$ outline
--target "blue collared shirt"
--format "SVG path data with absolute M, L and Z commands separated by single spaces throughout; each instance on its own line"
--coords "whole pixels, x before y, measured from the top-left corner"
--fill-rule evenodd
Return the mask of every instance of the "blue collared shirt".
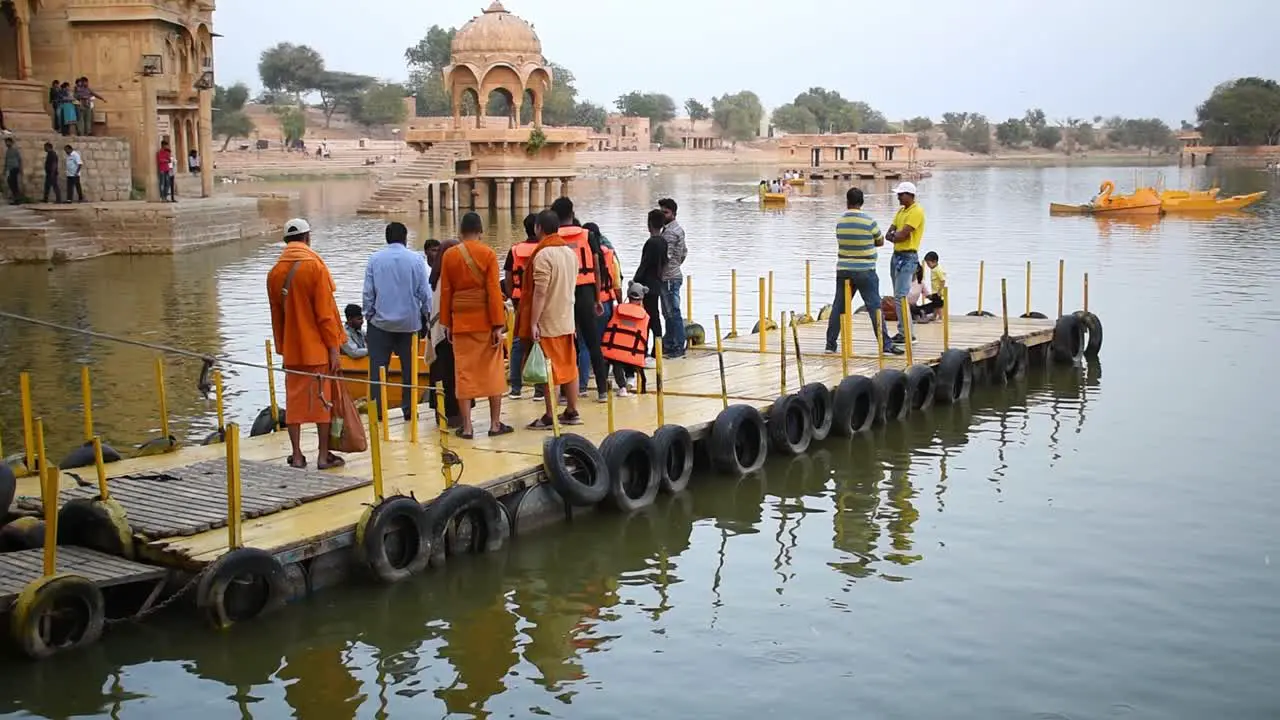
M 431 294 L 424 257 L 399 243 L 391 243 L 372 255 L 367 265 L 363 288 L 363 310 L 368 323 L 386 332 L 415 332 L 420 330 L 422 318 L 431 314 Z

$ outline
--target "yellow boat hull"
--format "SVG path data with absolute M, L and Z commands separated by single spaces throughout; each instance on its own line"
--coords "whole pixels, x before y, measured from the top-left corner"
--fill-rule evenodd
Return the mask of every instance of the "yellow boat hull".
M 790 186 L 804 187 L 807 183 L 807 178 L 792 178 L 786 181 Z
M 349 396 L 354 400 L 369 397 L 369 357 L 355 359 L 343 355 L 340 359 L 341 364 L 340 375 L 344 378 L 343 385 Z M 400 385 L 404 383 L 398 357 L 393 356 L 387 370 L 387 401 L 388 407 L 399 407 L 402 395 L 402 390 Z M 418 386 L 425 388 L 430 384 L 428 369 L 425 360 L 420 360 Z
M 1071 215 L 1090 214 L 1090 208 L 1086 205 L 1077 205 L 1061 203 L 1050 203 L 1049 209 L 1051 215 Z
M 788 198 L 786 194 L 782 193 L 762 193 L 759 198 L 763 204 L 776 205 L 783 205 L 787 204 Z
M 1216 196 L 1216 190 L 1213 194 L 1203 193 L 1191 193 L 1184 197 L 1167 197 L 1162 194 L 1162 205 L 1165 212 L 1176 213 L 1232 211 L 1239 210 L 1257 203 L 1266 196 L 1266 192 L 1262 191 L 1249 194 L 1220 198 Z

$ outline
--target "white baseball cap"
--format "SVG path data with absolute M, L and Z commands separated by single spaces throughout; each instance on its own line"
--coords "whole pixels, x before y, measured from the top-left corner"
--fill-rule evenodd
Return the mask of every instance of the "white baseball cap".
M 917 192 L 916 186 L 911 182 L 900 182 L 893 190 L 894 194 L 908 193 L 914 196 Z
M 304 219 L 300 218 L 296 218 L 288 221 L 285 226 L 284 235 L 284 239 L 309 233 L 311 229 L 308 222 Z

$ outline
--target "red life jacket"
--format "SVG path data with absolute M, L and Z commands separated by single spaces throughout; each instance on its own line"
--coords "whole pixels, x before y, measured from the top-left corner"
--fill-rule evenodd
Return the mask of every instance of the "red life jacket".
M 649 317 L 642 304 L 629 302 L 617 305 L 604 331 L 601 346 L 602 355 L 609 360 L 637 367 L 644 367 L 649 330 Z
M 578 273 L 575 285 L 594 285 L 596 281 L 595 274 L 595 260 L 588 241 L 589 234 L 587 230 L 576 226 L 565 226 L 558 229 L 558 234 L 568 245 L 574 249 L 578 256 Z
M 512 246 L 511 250 L 512 256 L 512 269 L 510 278 L 511 286 L 511 298 L 517 300 L 521 298 L 522 292 L 523 278 L 528 266 L 528 262 L 537 246 L 535 242 L 521 242 Z
M 599 290 L 598 299 L 600 303 L 615 302 L 620 301 L 620 291 L 618 286 L 617 277 L 618 270 L 615 252 L 607 246 L 601 244 L 604 266 L 601 271 L 601 281 L 602 285 Z

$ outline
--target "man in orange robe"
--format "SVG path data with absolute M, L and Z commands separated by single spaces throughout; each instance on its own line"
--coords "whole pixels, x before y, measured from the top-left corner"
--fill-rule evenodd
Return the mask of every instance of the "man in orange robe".
M 501 401 L 507 387 L 503 369 L 503 335 L 505 328 L 504 300 L 499 281 L 499 265 L 496 253 L 482 241 L 483 226 L 479 214 L 471 212 L 463 216 L 460 226 L 460 243 L 444 252 L 441 258 L 440 291 L 440 322 L 453 345 L 455 362 L 456 394 L 462 415 L 462 426 L 456 433 L 465 440 L 474 437 L 469 400 L 488 397 L 490 412 L 490 437 L 510 433 L 514 428 L 501 422 Z
M 329 270 L 321 258 L 310 246 L 310 227 L 305 219 L 293 219 L 286 224 L 285 235 L 286 247 L 267 276 L 267 288 L 276 351 L 282 356 L 285 370 L 286 418 L 293 452 L 287 463 L 294 468 L 303 468 L 308 463 L 300 447 L 301 424 L 316 423 L 319 439 L 317 465 L 320 469 L 341 466 L 344 459 L 329 451 L 330 427 L 334 394 L 332 381 L 319 378 L 319 374 L 336 375 L 340 368 L 339 349 L 346 338 L 334 296 L 336 288 Z

